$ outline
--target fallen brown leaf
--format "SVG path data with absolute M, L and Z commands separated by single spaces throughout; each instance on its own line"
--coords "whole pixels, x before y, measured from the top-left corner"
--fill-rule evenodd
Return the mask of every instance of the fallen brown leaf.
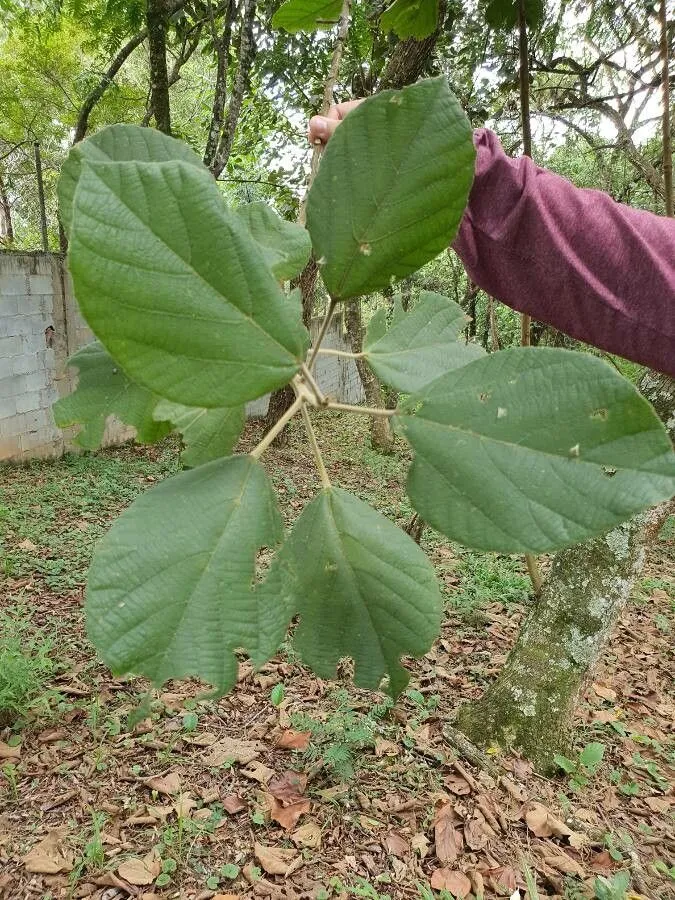
M 269 792 L 278 800 L 286 804 L 290 804 L 302 800 L 307 784 L 307 775 L 290 770 L 286 770 L 280 777 L 276 777 L 269 781 L 268 788 Z
M 612 701 L 616 700 L 618 694 L 614 690 L 604 685 L 597 683 L 593 683 L 592 687 L 595 694 L 599 697 L 605 700 Z
M 385 849 L 394 856 L 401 858 L 407 856 L 410 852 L 410 847 L 408 843 L 398 831 L 391 831 L 386 836 L 384 840 Z
M 142 886 L 152 884 L 159 874 L 161 870 L 161 864 L 159 859 L 155 853 L 151 852 L 142 859 L 137 857 L 131 857 L 120 864 L 117 869 L 117 874 L 123 879 L 133 885 L 138 886 Z
M 254 780 L 262 784 L 266 784 L 274 775 L 274 770 L 257 761 L 253 761 L 241 770 L 242 774 L 249 779 Z
M 275 745 L 280 749 L 299 750 L 305 750 L 309 745 L 311 735 L 311 731 L 301 732 L 290 730 L 285 730 L 279 737 Z
M 424 834 L 420 832 L 415 834 L 411 839 L 411 849 L 418 853 L 421 859 L 425 858 L 429 851 L 431 845 L 430 842 Z
M 445 868 L 439 868 L 432 873 L 430 884 L 436 890 L 445 890 L 451 893 L 457 900 L 462 900 L 470 894 L 471 890 L 471 883 L 469 879 L 466 875 L 458 870 L 452 870 Z
M 560 854 L 558 855 L 550 855 L 543 858 L 544 863 L 564 874 L 576 875 L 584 879 L 586 873 L 583 867 L 575 860 L 566 854 Z
M 17 548 L 22 550 L 29 551 L 33 551 L 37 549 L 37 545 L 33 543 L 30 539 L 24 539 L 17 544 Z
M 293 829 L 302 815 L 309 813 L 310 809 L 310 800 L 304 799 L 285 805 L 280 802 L 272 794 L 272 800 L 270 813 L 271 819 L 277 822 L 287 831 Z
M 240 900 L 240 895 L 231 893 L 226 894 L 218 893 L 213 896 L 212 900 Z
M 259 742 L 238 740 L 229 738 L 224 738 L 211 745 L 208 753 L 203 760 L 205 765 L 211 767 L 219 767 L 228 763 L 236 762 L 243 765 L 247 765 L 259 757 L 261 748 Z
M 176 799 L 173 805 L 173 808 L 176 814 L 180 818 L 184 818 L 189 817 L 191 810 L 197 806 L 197 802 L 192 797 L 189 793 L 181 793 Z
M 477 811 L 472 818 L 467 821 L 464 827 L 464 838 L 467 846 L 473 850 L 481 850 L 487 843 L 490 835 L 487 830 L 489 827 L 481 813 Z
M 255 857 L 265 872 L 272 875 L 285 875 L 289 868 L 298 856 L 297 851 L 290 849 L 271 847 L 262 845 L 256 842 L 254 845 L 254 853 Z
M 389 756 L 393 756 L 398 755 L 400 749 L 397 743 L 378 738 L 375 742 L 375 753 L 376 757 Z
M 1 741 L 0 742 L 0 760 L 8 760 L 19 759 L 21 754 L 21 745 L 11 746 Z
M 510 895 L 517 890 L 518 876 L 514 869 L 508 866 L 503 866 L 490 869 L 485 873 L 486 878 L 491 888 L 501 896 L 501 892 L 506 892 Z
M 172 772 L 165 776 L 153 776 L 145 779 L 143 783 L 152 790 L 164 795 L 168 795 L 179 794 L 181 787 L 181 780 L 180 775 L 176 772 Z
M 439 807 L 434 818 L 434 829 L 436 854 L 441 863 L 454 862 L 463 849 L 463 838 L 461 832 L 454 826 L 460 819 L 455 813 L 453 803 L 446 803 Z
M 22 859 L 27 871 L 31 873 L 52 875 L 62 872 L 70 872 L 74 862 L 73 854 L 64 846 L 67 830 L 64 826 L 51 830 L 46 837 L 33 847 Z
M 524 806 L 524 816 L 525 822 L 529 830 L 537 837 L 547 837 L 556 836 L 560 837 L 572 835 L 572 831 L 560 820 L 555 817 L 547 808 L 536 802 L 532 801 Z
M 443 778 L 444 785 L 454 794 L 460 796 L 466 795 L 471 792 L 471 788 L 467 781 L 462 777 L 454 773 L 448 775 Z
M 308 822 L 300 827 L 289 836 L 296 846 L 306 848 L 318 848 L 321 844 L 321 828 L 316 822 Z
M 234 794 L 229 794 L 223 800 L 223 808 L 231 815 L 241 812 L 247 809 L 247 804 L 238 796 Z

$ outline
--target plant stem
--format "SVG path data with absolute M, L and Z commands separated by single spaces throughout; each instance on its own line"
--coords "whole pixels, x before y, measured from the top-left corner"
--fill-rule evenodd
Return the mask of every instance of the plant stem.
M 328 401 L 327 408 L 341 411 L 367 415 L 386 418 L 395 416 L 398 411 L 388 409 L 363 406 L 358 406 L 336 402 Z
M 315 345 L 312 350 L 312 352 L 307 365 L 310 370 L 313 368 L 317 356 L 322 342 L 325 337 L 327 331 L 335 309 L 337 302 L 331 298 L 326 316 L 323 322 Z
M 298 396 L 292 405 L 269 432 L 265 436 L 261 442 L 251 451 L 249 455 L 258 460 L 285 426 L 304 404 L 304 398 Z
M 526 554 L 525 559 L 529 576 L 533 586 L 535 596 L 538 597 L 543 586 L 543 579 L 536 557 L 530 554 Z
M 532 146 L 530 112 L 529 57 L 528 35 L 527 26 L 525 0 L 518 1 L 519 51 L 520 62 L 519 77 L 522 132 L 524 155 L 532 158 Z M 531 317 L 527 314 L 521 314 L 521 346 L 530 346 Z
M 320 477 L 323 488 L 331 488 L 331 483 L 326 469 L 318 442 L 312 425 L 307 406 L 303 404 L 301 410 L 308 438 Z
M 356 353 L 329 348 L 323 348 L 318 351 L 319 355 L 327 355 L 355 359 L 359 359 L 364 357 L 365 353 Z
M 326 398 L 307 365 L 302 364 L 301 367 L 302 376 L 314 393 L 317 403 L 322 406 L 326 406 Z

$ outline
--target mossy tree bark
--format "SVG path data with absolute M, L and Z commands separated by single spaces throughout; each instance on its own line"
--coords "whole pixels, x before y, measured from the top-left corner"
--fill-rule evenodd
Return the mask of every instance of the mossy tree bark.
M 672 502 L 635 517 L 601 537 L 557 553 L 540 597 L 529 613 L 503 669 L 481 699 L 461 708 L 456 725 L 475 743 L 481 746 L 493 745 L 522 751 L 542 773 L 553 769 L 553 755 L 567 751 L 572 738 L 573 715 L 581 691 L 595 666 L 643 568 L 646 548 L 673 508 Z M 640 385 L 675 438 L 675 381 L 649 372 Z

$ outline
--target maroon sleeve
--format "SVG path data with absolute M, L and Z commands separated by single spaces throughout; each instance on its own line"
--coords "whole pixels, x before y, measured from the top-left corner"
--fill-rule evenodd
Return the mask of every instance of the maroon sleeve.
M 576 188 L 567 180 L 535 165 L 529 158 L 510 159 L 505 154 L 495 133 L 479 129 L 474 136 L 477 154 L 475 178 L 468 206 L 454 245 L 471 279 L 484 290 L 513 308 L 549 324 L 579 340 L 675 376 L 675 220 L 621 205 L 600 191 Z

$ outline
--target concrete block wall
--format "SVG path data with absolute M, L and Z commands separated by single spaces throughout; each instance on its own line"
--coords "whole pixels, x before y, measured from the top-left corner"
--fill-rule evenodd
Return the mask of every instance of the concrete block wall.
M 19 461 L 39 457 L 54 457 L 77 447 L 72 443 L 77 429 L 59 430 L 54 423 L 51 407 L 55 400 L 73 390 L 77 379 L 67 369 L 67 358 L 78 349 L 93 340 L 93 335 L 79 313 L 63 258 L 59 254 L 0 251 L 0 460 Z M 354 360 L 329 356 L 317 360 L 317 378 L 324 392 L 343 402 L 358 403 L 363 401 L 363 390 Z M 129 439 L 135 432 L 111 417 L 106 428 L 103 445 L 113 445 Z M 337 316 L 326 337 L 325 346 L 337 349 L 349 349 L 343 336 L 341 320 Z M 265 416 L 269 400 L 265 397 L 246 407 L 249 416 Z M 312 323 L 312 337 L 316 335 L 321 322 Z

